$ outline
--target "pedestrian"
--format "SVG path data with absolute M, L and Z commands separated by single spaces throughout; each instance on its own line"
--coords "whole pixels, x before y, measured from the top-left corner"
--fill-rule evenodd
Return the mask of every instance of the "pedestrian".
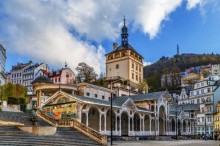
M 216 133 L 214 136 L 214 137 L 215 140 L 216 142 L 218 137 Z

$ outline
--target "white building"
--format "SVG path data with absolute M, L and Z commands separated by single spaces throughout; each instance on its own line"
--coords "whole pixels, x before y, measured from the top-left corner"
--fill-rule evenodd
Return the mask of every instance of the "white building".
M 11 73 L 10 76 L 11 74 L 10 78 L 10 82 L 12 82 L 14 84 L 19 84 L 23 85 L 23 74 L 24 70 L 33 64 L 32 61 L 28 61 L 30 62 L 23 64 L 25 63 L 18 63 L 16 64 L 18 65 L 12 66 L 12 70 L 9 72 Z
M 4 84 L 5 84 L 6 77 L 5 74 L 5 70 L 6 56 L 6 51 L 0 43 L 0 86 Z
M 214 96 L 214 92 L 218 92 L 219 89 L 216 84 L 217 80 L 219 80 L 218 76 L 211 76 L 209 77 L 204 79 L 196 82 L 193 86 L 193 88 L 188 95 L 184 89 L 183 89 L 181 94 L 180 97 L 179 104 L 183 105 L 186 104 L 199 104 L 200 111 L 198 112 L 197 117 L 197 134 L 205 134 L 205 132 L 207 136 L 212 136 L 213 134 L 213 122 L 214 124 L 213 117 L 214 110 L 213 107 L 214 101 L 219 100 L 217 96 Z M 206 126 L 206 130 L 205 128 Z
M 42 69 L 46 70 L 47 68 L 47 64 L 41 63 L 42 64 L 35 63 L 37 64 L 32 64 L 27 67 L 23 70 L 23 85 L 27 87 L 28 92 L 31 92 L 31 94 L 33 90 L 32 87 L 32 83 L 31 85 L 32 81 L 34 81 L 35 80 L 37 72 L 41 69 Z
M 220 76 L 220 64 L 213 64 L 215 65 L 211 65 L 211 74 L 214 76 Z

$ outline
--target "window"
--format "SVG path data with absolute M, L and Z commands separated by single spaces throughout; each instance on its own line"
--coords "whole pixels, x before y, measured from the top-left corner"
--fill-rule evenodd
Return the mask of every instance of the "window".
M 204 85 L 204 83 L 201 83 L 202 88 Z
M 132 68 L 134 68 L 134 64 L 132 62 Z
M 105 99 L 105 96 L 102 96 L 102 99 Z
M 136 70 L 138 70 L 138 65 L 136 65 Z
M 140 73 L 141 71 L 141 66 L 139 69 Z
M 116 64 L 116 69 L 119 69 L 119 64 Z
M 201 94 L 204 94 L 204 89 L 202 89 L 201 92 Z
M 90 96 L 90 93 L 88 92 L 85 94 L 88 96 Z
M 132 79 L 134 79 L 134 73 L 132 73 Z
M 138 75 L 136 75 L 136 79 L 138 82 Z
M 201 100 L 197 99 L 197 104 L 201 103 L 199 101 Z
M 194 96 L 194 92 L 191 92 L 191 96 Z
M 197 89 L 196 94 L 199 95 L 199 90 L 198 91 Z
M 210 88 L 207 88 L 207 92 L 210 92 Z
M 95 94 L 94 95 L 97 99 L 97 94 Z
M 109 102 L 111 100 L 110 96 L 109 98 Z
M 57 78 L 55 78 L 55 82 L 57 82 Z
M 61 82 L 61 78 L 59 76 L 59 82 Z

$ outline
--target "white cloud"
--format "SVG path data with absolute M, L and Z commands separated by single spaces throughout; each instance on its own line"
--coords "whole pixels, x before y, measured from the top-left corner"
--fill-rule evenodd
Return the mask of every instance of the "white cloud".
M 194 8 L 198 5 L 200 5 L 200 6 L 204 4 L 207 0 L 187 0 L 187 9 L 190 10 Z
M 171 12 L 175 11 L 178 6 L 182 3 L 182 0 L 147 0 L 143 2 L 143 4 L 138 8 L 137 19 L 137 23 L 139 23 L 142 27 L 144 32 L 149 34 L 150 38 L 154 38 L 158 33 L 160 30 L 160 26 L 162 22 L 162 21 L 166 20 Z
M 143 64 L 144 66 L 148 66 L 152 64 L 152 62 L 145 62 L 144 60 Z
M 98 74 L 106 69 L 103 68 L 105 60 L 104 56 L 105 50 L 102 45 L 102 40 L 108 40 L 113 41 L 119 36 L 122 23 L 122 19 L 125 14 L 128 23 L 130 21 L 129 28 L 136 29 L 140 29 L 143 33 L 148 34 L 151 39 L 157 36 L 161 28 L 161 23 L 169 19 L 169 15 L 176 10 L 177 7 L 180 6 L 183 0 L 141 0 L 137 1 L 129 0 L 104 0 L 106 1 L 100 0 L 70 0 L 72 1 L 64 0 L 8 0 L 6 1 L 1 1 L 0 8 L 3 10 L 0 10 L 0 38 L 4 44 L 5 48 L 10 52 L 15 52 L 36 60 L 42 60 L 49 63 L 51 65 L 63 65 L 65 61 L 74 69 L 78 64 L 78 63 L 83 61 L 94 67 Z M 199 2 L 187 1 L 190 8 Z M 97 46 L 92 45 L 91 42 L 96 42 Z

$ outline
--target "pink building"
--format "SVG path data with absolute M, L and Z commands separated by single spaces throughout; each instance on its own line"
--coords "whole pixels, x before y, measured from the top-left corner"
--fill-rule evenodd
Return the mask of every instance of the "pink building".
M 75 81 L 75 74 L 71 69 L 67 67 L 68 68 L 64 68 L 57 70 L 53 70 L 49 72 L 48 77 L 56 84 L 73 84 Z

